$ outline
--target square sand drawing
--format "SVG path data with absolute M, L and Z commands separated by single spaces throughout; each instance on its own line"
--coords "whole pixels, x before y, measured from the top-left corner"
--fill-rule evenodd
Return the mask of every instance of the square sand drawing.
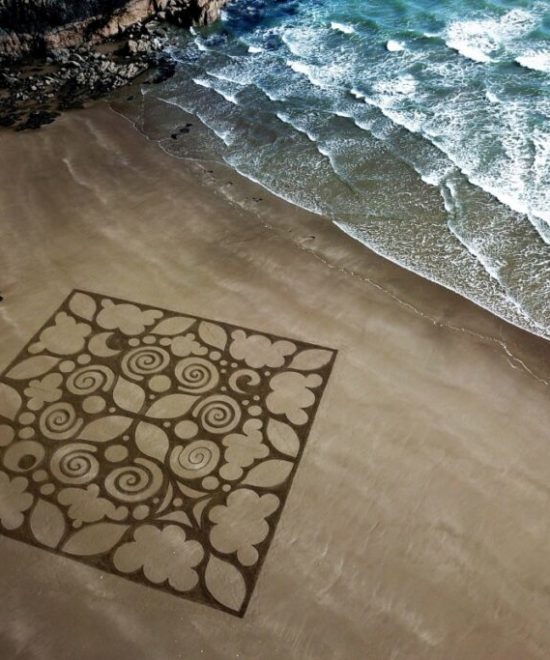
M 243 616 L 278 521 L 335 357 L 333 350 L 217 322 L 75 290 L 0 378 L 0 531 L 6 536 L 64 555 L 126 578 Z

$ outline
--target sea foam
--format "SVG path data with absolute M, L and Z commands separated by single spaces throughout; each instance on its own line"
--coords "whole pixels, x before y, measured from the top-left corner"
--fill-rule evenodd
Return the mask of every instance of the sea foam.
M 537 18 L 528 11 L 521 9 L 513 9 L 499 18 L 486 18 L 463 20 L 454 20 L 448 25 L 443 34 L 447 46 L 469 59 L 479 63 L 487 63 L 492 61 L 500 49 L 505 48 L 517 39 L 531 30 L 537 22 Z
M 529 51 L 517 57 L 515 61 L 521 66 L 539 72 L 550 73 L 550 51 L 538 50 L 540 51 Z
M 405 47 L 403 43 L 395 40 L 388 40 L 386 44 L 386 49 L 390 52 L 401 52 L 405 50 Z
M 311 73 L 311 67 L 304 63 L 297 61 L 286 61 L 287 65 L 294 71 L 301 74 L 307 76 L 305 77 L 310 77 Z
M 355 32 L 355 28 L 351 25 L 338 22 L 331 22 L 331 28 L 334 30 L 341 32 L 345 34 L 352 34 Z

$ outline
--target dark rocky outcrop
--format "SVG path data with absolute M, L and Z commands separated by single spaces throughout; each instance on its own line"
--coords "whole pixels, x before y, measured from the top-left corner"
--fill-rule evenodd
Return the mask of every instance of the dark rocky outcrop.
M 171 74 L 173 64 L 163 51 L 166 36 L 164 22 L 180 26 L 205 25 L 217 19 L 221 8 L 230 0 L 0 0 L 0 125 L 20 128 L 34 128 L 51 121 L 63 109 L 80 105 L 88 99 L 99 97 L 153 69 L 152 81 L 157 81 Z
M 21 0 L 0 0 L 0 55 L 15 58 L 25 55 L 38 54 L 57 49 L 78 46 L 85 42 L 95 43 L 121 35 L 130 27 L 143 23 L 155 17 L 184 26 L 207 24 L 215 20 L 228 0 Z

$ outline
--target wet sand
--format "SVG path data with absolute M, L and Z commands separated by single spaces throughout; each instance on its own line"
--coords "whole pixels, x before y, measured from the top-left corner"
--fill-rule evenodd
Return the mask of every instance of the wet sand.
M 338 349 L 338 355 L 286 505 L 247 612 L 243 619 L 130 582 L 0 536 L 1 578 L 4 612 L 0 622 L 0 649 L 3 658 L 93 659 L 152 658 L 332 658 L 547 658 L 550 654 L 550 517 L 550 467 L 549 344 L 507 325 L 474 305 L 375 256 L 319 217 L 297 210 L 216 166 L 212 172 L 168 156 L 102 103 L 91 109 L 70 113 L 37 133 L 0 134 L 0 206 L 1 240 L 0 369 L 4 368 L 73 289 L 83 289 L 235 324 Z M 234 205 L 215 192 L 215 185 L 233 187 Z

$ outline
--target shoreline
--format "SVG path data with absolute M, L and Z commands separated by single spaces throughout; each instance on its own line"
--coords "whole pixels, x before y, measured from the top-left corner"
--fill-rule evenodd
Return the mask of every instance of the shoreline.
M 348 275 L 380 289 L 400 304 L 439 325 L 455 332 L 465 332 L 497 346 L 513 364 L 522 368 L 545 384 L 550 384 L 550 339 L 517 325 L 472 299 L 383 255 L 339 227 L 337 223 L 322 215 L 300 207 L 224 163 L 176 155 L 163 148 L 161 140 L 149 135 L 138 125 L 139 117 L 132 115 L 127 104 L 109 98 L 105 101 L 111 110 L 128 122 L 140 136 L 153 143 L 169 157 L 187 166 L 191 172 L 198 173 L 199 183 L 246 213 L 256 214 L 261 222 L 275 231 L 282 231 L 301 249 L 326 262 L 328 267 L 345 271 Z M 456 305 L 456 318 L 441 313 L 441 309 L 447 307 L 447 293 Z M 416 298 L 410 292 L 422 290 L 422 281 L 427 285 L 421 296 Z M 284 217 L 290 213 L 293 219 L 290 223 L 281 222 L 277 215 Z M 318 233 L 320 228 L 322 236 L 308 234 L 307 228 Z M 544 354 L 544 366 L 539 363 L 541 353 Z M 529 358 L 530 351 L 536 351 L 537 357 Z M 341 258 L 342 252 L 346 253 L 349 263 Z M 127 96 L 127 89 L 120 92 L 120 96 Z M 482 318 L 485 313 L 495 322 Z M 432 297 L 441 302 L 433 305 Z M 254 204 L 249 201 L 259 199 L 260 203 Z M 478 317 L 473 310 L 478 310 L 482 313 Z M 230 187 L 222 183 L 231 180 Z M 189 114 L 196 122 L 201 120 Z M 399 275 L 392 273 L 394 267 Z M 360 257 L 364 251 L 364 262 Z
M 28 653 L 48 659 L 144 659 L 153 657 L 258 658 L 268 649 L 270 660 L 344 660 L 351 657 L 384 657 L 544 659 L 550 651 L 548 584 L 550 545 L 548 524 L 550 344 L 497 318 L 473 303 L 374 254 L 325 219 L 293 207 L 219 165 L 182 161 L 166 154 L 103 102 L 67 114 L 38 132 L 3 132 L 0 172 L 6 184 L 0 191 L 2 276 L 0 314 L 0 369 L 5 368 L 72 289 L 86 290 L 338 349 L 338 357 L 247 613 L 242 620 L 81 565 L 0 536 L 6 615 L 0 625 L 0 646 L 6 658 Z

